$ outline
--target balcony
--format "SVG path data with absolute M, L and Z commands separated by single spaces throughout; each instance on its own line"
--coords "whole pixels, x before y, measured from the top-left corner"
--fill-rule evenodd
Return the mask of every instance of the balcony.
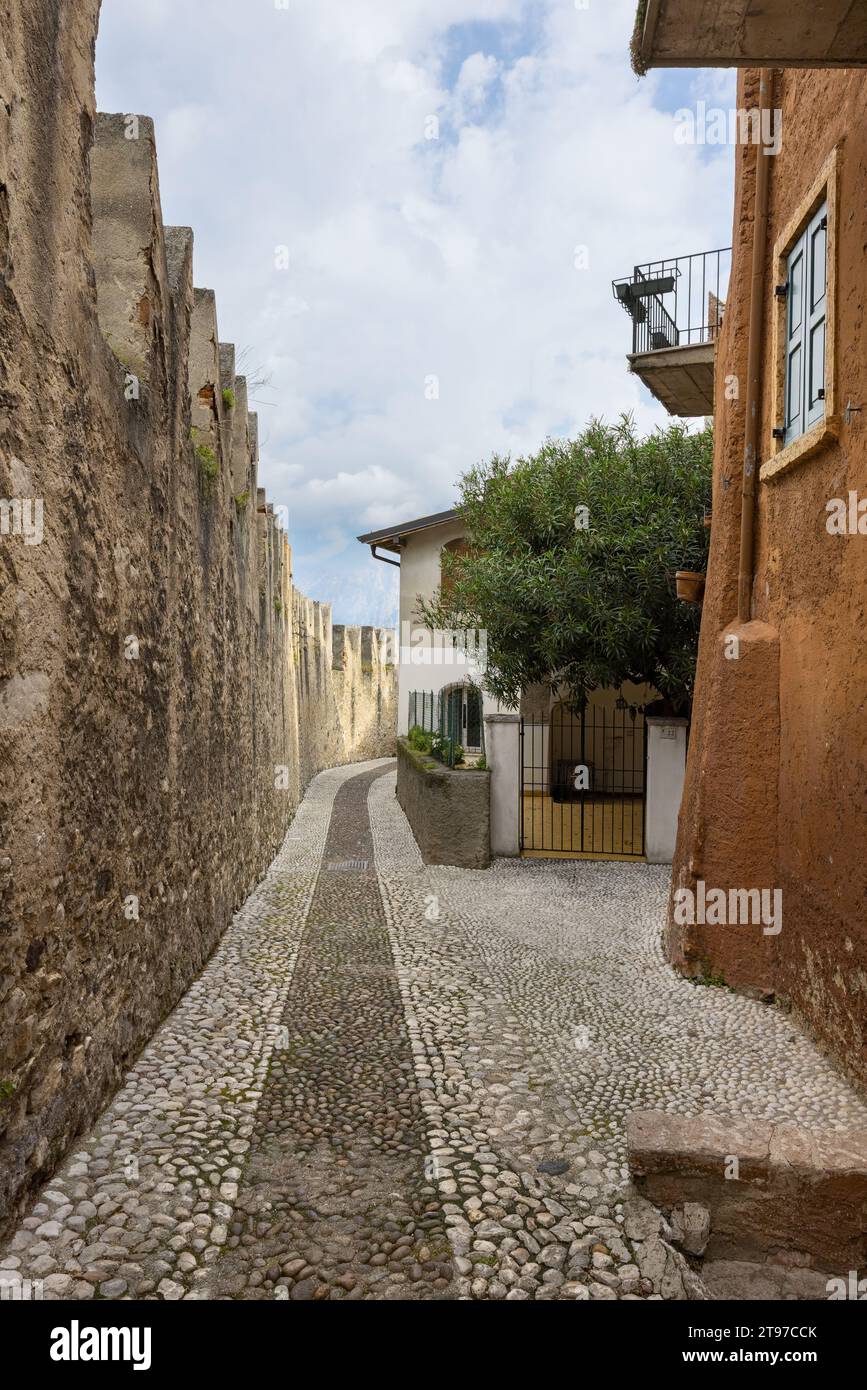
M 639 6 L 633 45 L 633 62 L 639 73 L 655 67 L 839 67 L 867 66 L 867 7 L 852 0 L 727 0 L 643 0 Z
M 614 296 L 632 320 L 632 350 L 628 357 L 629 367 L 671 414 L 686 418 L 714 414 L 714 366 L 715 344 L 720 331 L 731 266 L 731 247 L 713 251 L 638 265 L 631 276 L 613 282 Z

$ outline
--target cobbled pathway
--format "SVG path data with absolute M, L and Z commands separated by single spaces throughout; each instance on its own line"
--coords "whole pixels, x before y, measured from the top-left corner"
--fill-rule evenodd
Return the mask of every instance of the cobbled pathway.
M 269 1297 L 280 1282 L 294 1300 L 343 1297 L 416 1298 L 443 1296 L 452 1283 L 451 1251 L 435 1186 L 425 1179 L 426 1142 L 425 1127 L 377 879 L 367 812 L 368 789 L 383 770 L 358 776 L 341 787 L 335 798 L 324 856 L 282 1022 L 286 1032 L 273 1056 L 231 1229 L 241 1242 L 218 1261 L 206 1294 Z
M 235 918 L 209 965 L 147 1047 L 121 1091 L 43 1191 L 0 1256 L 0 1282 L 33 1281 L 42 1297 L 58 1299 L 622 1299 L 703 1297 L 702 1287 L 667 1240 L 658 1212 L 629 1193 L 622 1122 L 632 1108 L 721 1113 L 794 1121 L 816 1128 L 867 1127 L 867 1108 L 779 1011 L 680 979 L 664 962 L 659 942 L 669 871 L 620 863 L 500 861 L 487 873 L 425 867 L 395 797 L 392 761 L 331 770 L 314 780 L 270 873 Z

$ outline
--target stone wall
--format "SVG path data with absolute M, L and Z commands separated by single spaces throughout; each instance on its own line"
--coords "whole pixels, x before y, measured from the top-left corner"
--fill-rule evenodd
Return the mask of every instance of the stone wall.
M 627 1119 L 628 1162 L 635 1187 L 676 1223 L 679 1217 L 706 1213 L 706 1224 L 699 1241 L 684 1248 L 706 1260 L 702 1271 L 714 1285 L 720 1277 L 743 1279 L 742 1297 L 750 1282 L 771 1277 L 774 1265 L 787 1266 L 797 1285 L 790 1291 L 798 1297 L 827 1297 L 825 1274 L 845 1276 L 850 1269 L 862 1270 L 867 1256 L 867 1236 L 864 1217 L 867 1210 L 867 1133 L 860 1131 L 810 1133 L 797 1126 L 713 1114 L 685 1117 L 658 1111 L 635 1111 Z
M 864 829 L 867 806 L 867 726 L 864 716 L 864 615 L 867 592 L 866 537 L 828 534 L 828 501 L 867 495 L 867 361 L 863 349 L 863 310 L 867 280 L 863 248 L 867 241 L 867 75 L 859 71 L 782 71 L 774 74 L 773 105 L 782 109 L 782 149 L 770 162 L 770 200 L 764 276 L 759 465 L 774 458 L 774 383 L 779 366 L 774 356 L 775 273 L 771 253 L 836 148 L 838 164 L 836 243 L 828 290 L 836 302 L 836 331 L 828 346 L 829 434 L 811 455 L 757 483 L 756 540 L 750 623 L 736 622 L 755 175 L 756 146 L 737 147 L 733 269 L 717 356 L 713 521 L 686 783 L 674 869 L 675 888 L 779 888 L 782 893 L 782 931 L 765 935 L 759 926 L 669 925 L 670 956 L 685 972 L 721 975 L 729 985 L 787 1000 L 805 1025 L 861 1085 L 867 1084 L 867 860 Z M 739 76 L 738 107 L 755 105 L 759 74 L 752 69 Z M 728 660 L 732 635 L 738 638 L 739 657 Z M 844 416 L 847 399 L 863 411 Z M 738 380 L 738 396 L 725 387 Z
M 298 764 L 301 789 L 321 768 L 346 762 L 394 755 L 397 721 L 397 669 L 391 662 L 391 633 L 384 629 L 331 624 L 331 605 L 314 602 L 293 589 L 292 651 L 299 713 Z
M 483 869 L 489 866 L 491 857 L 490 814 L 491 775 L 487 770 L 451 769 L 410 748 L 404 738 L 398 740 L 397 798 L 406 815 L 425 863 L 449 865 L 472 869 Z
M 382 635 L 370 628 L 332 630 L 330 608 L 306 599 L 293 588 L 290 547 L 258 482 L 257 428 L 231 346 L 220 342 L 213 292 L 193 287 L 191 230 L 162 226 L 154 130 L 147 118 L 95 115 L 92 73 L 99 0 L 0 0 L 0 499 L 0 692 L 0 1223 L 57 1161 L 123 1078 L 132 1060 L 205 963 L 233 913 L 263 873 L 282 839 L 308 779 L 325 765 L 391 752 L 395 722 L 395 672 L 381 661 Z

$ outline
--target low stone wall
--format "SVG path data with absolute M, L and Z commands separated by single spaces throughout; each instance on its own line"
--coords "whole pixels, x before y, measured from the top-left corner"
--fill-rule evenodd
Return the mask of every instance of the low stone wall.
M 761 1264 L 778 1259 L 792 1266 L 800 1264 L 838 1276 L 867 1267 L 867 1131 L 812 1134 L 797 1127 L 707 1115 L 687 1118 L 654 1111 L 633 1113 L 627 1120 L 628 1162 L 637 1190 L 667 1214 L 682 1213 L 685 1206 L 704 1208 L 711 1219 L 700 1249 L 691 1252 L 704 1255 L 705 1262 L 723 1261 Z
M 398 762 L 397 798 L 406 815 L 425 862 L 475 869 L 486 869 L 490 863 L 490 775 L 488 771 L 450 769 L 409 747 L 405 738 L 397 739 Z

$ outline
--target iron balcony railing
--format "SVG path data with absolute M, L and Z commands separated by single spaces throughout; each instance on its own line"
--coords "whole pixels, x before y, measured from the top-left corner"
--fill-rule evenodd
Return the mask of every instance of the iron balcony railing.
M 613 282 L 614 296 L 630 316 L 633 324 L 633 353 L 639 354 L 664 349 L 709 343 L 716 339 L 720 329 L 731 269 L 731 247 L 702 253 L 656 261 L 635 267 L 633 275 Z

